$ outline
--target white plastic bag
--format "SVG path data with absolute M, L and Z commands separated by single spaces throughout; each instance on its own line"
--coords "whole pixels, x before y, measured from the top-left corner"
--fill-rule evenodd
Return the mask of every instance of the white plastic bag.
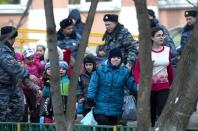
M 97 121 L 95 119 L 93 113 L 93 109 L 94 109 L 93 107 L 89 113 L 87 113 L 87 114 L 80 122 L 80 124 L 85 125 L 97 125 Z
M 129 95 L 124 97 L 124 101 L 123 108 L 122 107 L 123 111 L 122 118 L 123 120 L 132 121 L 136 121 L 137 119 L 137 111 L 136 106 L 135 99 L 133 95 Z

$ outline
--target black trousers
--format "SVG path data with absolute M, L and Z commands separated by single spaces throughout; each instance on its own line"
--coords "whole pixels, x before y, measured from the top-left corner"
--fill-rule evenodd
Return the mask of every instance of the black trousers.
M 94 114 L 94 117 L 95 119 L 98 123 L 98 125 L 117 125 L 118 121 L 118 116 L 110 116 L 98 114 Z
M 166 103 L 166 101 L 168 97 L 169 93 L 169 89 L 163 89 L 165 90 L 156 91 L 152 91 L 151 94 L 151 101 L 150 99 L 151 105 L 151 120 L 152 128 L 155 124 L 156 119 L 157 120 L 161 113 Z

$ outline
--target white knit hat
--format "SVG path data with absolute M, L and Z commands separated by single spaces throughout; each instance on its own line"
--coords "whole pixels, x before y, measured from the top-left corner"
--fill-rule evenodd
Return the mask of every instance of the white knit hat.
M 34 50 L 28 47 L 29 48 L 24 49 L 23 54 L 24 57 L 26 58 L 31 56 L 34 55 Z

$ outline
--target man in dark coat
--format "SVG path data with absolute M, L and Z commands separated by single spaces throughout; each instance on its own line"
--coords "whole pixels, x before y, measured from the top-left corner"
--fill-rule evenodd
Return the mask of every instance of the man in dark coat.
M 1 28 L 0 45 L 0 95 L 0 122 L 17 122 L 21 121 L 24 111 L 24 96 L 21 90 L 17 85 L 22 82 L 25 84 L 34 91 L 39 94 L 41 93 L 38 89 L 40 88 L 34 84 L 29 80 L 35 78 L 29 74 L 26 69 L 20 66 L 17 61 L 15 57 L 15 52 L 13 47 L 12 47 L 18 34 L 18 33 L 15 27 L 10 26 L 6 26 Z
M 104 49 L 106 54 L 108 57 L 110 50 L 111 50 L 115 48 L 120 48 L 120 49 L 122 53 L 123 58 L 123 62 L 129 70 L 133 69 L 134 64 L 136 59 L 137 52 L 136 45 L 137 41 L 133 39 L 132 35 L 123 25 L 118 22 L 118 15 L 112 14 L 106 14 L 103 19 L 106 29 L 106 31 L 103 37 L 104 42 L 105 40 Z
M 192 33 L 193 28 L 196 21 L 197 11 L 195 10 L 188 10 L 187 12 L 186 10 L 184 15 L 186 19 L 186 23 L 187 22 L 185 26 L 184 27 L 181 38 L 180 44 L 181 48 L 179 49 L 179 53 L 181 54 L 183 49 L 187 42 L 189 38 L 191 33 Z

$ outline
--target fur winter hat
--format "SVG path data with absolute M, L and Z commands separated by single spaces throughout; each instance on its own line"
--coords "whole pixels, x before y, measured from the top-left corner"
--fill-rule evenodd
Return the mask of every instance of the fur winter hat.
M 118 20 L 118 15 L 112 14 L 106 14 L 105 16 L 104 14 L 103 21 L 105 22 L 107 21 L 116 22 L 117 24 Z
M 17 29 L 15 27 L 11 26 L 5 26 L 1 28 L 1 34 L 0 32 L 1 36 L 2 37 L 6 37 L 10 35 L 11 34 L 13 34 L 9 37 L 12 38 L 16 38 L 18 35 Z
M 69 26 L 73 25 L 73 22 L 71 18 L 65 18 L 67 19 L 63 19 L 60 23 L 60 27 L 63 29 Z
M 148 15 L 153 16 L 151 17 L 156 18 L 155 13 L 152 9 L 147 9 Z
M 197 11 L 195 10 L 187 10 L 189 11 L 185 11 L 185 15 L 184 13 L 185 17 L 190 17 L 188 16 L 195 17 L 197 16 Z

